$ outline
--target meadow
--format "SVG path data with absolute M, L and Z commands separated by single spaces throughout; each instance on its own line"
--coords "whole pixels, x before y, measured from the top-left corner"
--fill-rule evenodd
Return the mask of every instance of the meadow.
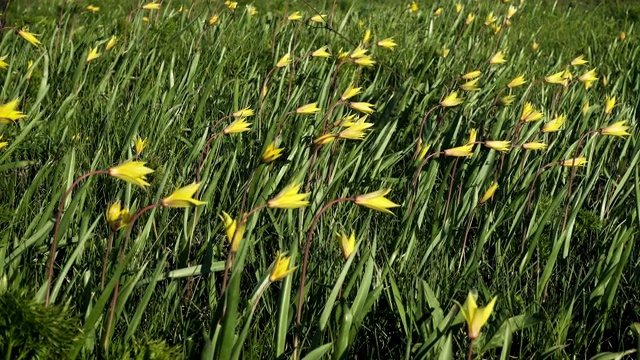
M 640 225 L 640 147 L 636 126 L 640 103 L 640 42 L 635 25 L 640 18 L 640 6 L 632 1 L 433 0 L 399 1 L 185 1 L 45 0 L 9 2 L 0 31 L 0 348 L 1 359 L 582 359 L 640 359 Z

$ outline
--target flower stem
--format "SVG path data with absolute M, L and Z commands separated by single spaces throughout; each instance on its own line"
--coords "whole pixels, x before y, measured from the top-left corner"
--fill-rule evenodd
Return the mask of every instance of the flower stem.
M 572 188 L 577 169 L 577 166 L 571 166 L 571 173 L 568 188 L 567 203 L 564 216 L 562 231 L 564 231 L 566 227 L 567 222 L 571 207 Z M 573 159 L 575 159 L 579 154 L 581 145 L 589 135 L 600 132 L 597 130 L 590 130 L 581 137 L 576 147 L 576 151 L 575 151 Z
M 527 207 L 525 216 L 530 212 L 531 204 L 531 202 L 537 179 L 541 173 L 550 167 L 554 165 L 558 164 L 558 162 L 553 162 L 546 165 L 539 169 L 534 178 L 531 185 L 528 196 L 527 201 Z M 526 225 L 524 230 L 523 228 L 523 237 L 521 246 L 521 250 L 524 250 L 524 246 L 526 238 Z
M 210 147 L 212 143 L 219 135 L 223 134 L 223 130 L 211 136 L 208 140 L 200 154 L 199 161 L 199 163 L 196 175 L 196 182 L 200 183 L 201 177 L 201 173 L 203 169 L 204 165 L 204 161 L 206 157 L 208 154 Z M 216 123 L 213 127 L 214 127 L 219 124 L 222 120 L 229 117 L 230 116 L 225 116 Z
M 418 137 L 419 140 L 421 140 L 424 126 L 429 115 L 435 110 L 441 107 L 441 106 L 442 105 L 438 104 L 437 105 L 428 110 L 428 111 L 423 118 L 421 122 Z M 417 145 L 414 157 L 416 159 L 420 151 L 420 149 Z M 417 143 L 420 144 L 420 142 Z
M 108 263 L 109 256 L 111 252 L 114 238 L 114 232 L 110 232 L 106 251 L 103 260 L 103 262 L 101 280 L 101 291 L 105 290 L 104 289 L 106 273 L 107 261 Z
M 419 175 L 422 169 L 428 160 L 433 157 L 439 155 L 444 154 L 444 152 L 435 152 L 428 156 L 423 160 L 422 161 L 419 166 L 415 173 L 413 180 L 413 187 L 412 194 L 410 202 L 408 209 L 409 213 L 413 210 L 412 209 L 416 194 L 417 190 L 417 186 Z
M 460 261 L 459 259 L 458 270 L 459 271 L 465 255 L 465 251 L 469 232 L 473 221 L 477 206 L 472 209 L 468 223 L 466 228 L 462 247 Z
M 104 174 L 108 174 L 108 171 L 104 170 L 97 170 L 85 174 L 75 180 L 62 197 L 59 203 L 59 206 L 55 224 L 53 238 L 50 250 L 50 257 L 48 270 L 47 291 L 46 290 L 45 306 L 49 306 L 51 288 L 53 276 L 53 270 L 57 246 L 58 234 L 61 221 L 65 206 L 65 202 L 72 191 L 81 181 L 93 175 Z
M 470 340 L 469 349 L 468 353 L 467 360 L 472 360 L 473 354 L 473 340 Z

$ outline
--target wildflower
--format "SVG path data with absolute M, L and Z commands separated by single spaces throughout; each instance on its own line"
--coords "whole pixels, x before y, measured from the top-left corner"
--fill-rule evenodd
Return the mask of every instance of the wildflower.
M 137 155 L 138 156 L 140 156 L 143 151 L 146 147 L 147 145 L 147 140 L 137 136 L 134 140 L 134 148 Z
M 541 131 L 544 133 L 555 132 L 559 131 L 562 126 L 565 122 L 566 120 L 566 116 L 562 115 L 556 117 L 550 121 L 546 123 L 545 123 Z
M 129 224 L 131 220 L 131 216 L 128 209 L 121 207 L 120 201 L 117 201 L 109 206 L 107 210 L 106 216 L 107 222 L 112 231 L 117 231 L 124 228 Z
M 466 25 L 470 25 L 474 20 L 475 19 L 475 15 L 473 13 L 469 13 L 471 14 L 468 14 L 466 19 L 465 22 Z
M 288 185 L 279 193 L 273 198 L 266 203 L 269 208 L 276 208 L 293 209 L 298 208 L 305 207 L 309 205 L 309 201 L 307 199 L 310 193 L 299 193 L 301 185 L 293 183 Z
M 484 23 L 485 26 L 487 26 L 497 21 L 497 20 L 496 16 L 495 18 L 493 12 L 490 12 L 486 17 Z
M 146 16 L 145 15 L 142 19 L 143 22 L 148 22 L 149 20 L 150 19 Z
M 228 0 L 226 2 L 225 0 L 225 5 L 231 10 L 235 10 L 237 8 L 238 4 L 236 1 L 232 1 Z
M 342 60 L 346 59 L 349 55 L 349 52 L 347 51 L 343 51 L 342 47 L 338 52 L 337 56 L 336 56 L 338 60 Z
M 39 40 L 37 39 L 37 35 L 34 34 L 23 30 L 19 30 L 18 33 L 21 37 L 31 44 L 35 46 L 39 45 L 41 44 Z
M 341 98 L 342 101 L 345 101 L 356 95 L 358 95 L 361 91 L 362 88 L 360 87 L 354 87 L 353 84 L 349 86 L 342 95 Z
M 0 149 L 1 149 L 8 146 L 10 144 L 7 142 L 3 142 L 2 140 L 2 136 L 0 136 Z
M 501 64 L 506 62 L 505 57 L 505 55 L 503 51 L 500 51 L 498 52 L 490 58 L 489 63 L 492 64 Z
M 296 110 L 297 115 L 298 114 L 304 114 L 308 115 L 317 113 L 321 110 L 317 106 L 318 102 L 314 102 L 314 103 L 307 104 L 300 107 Z
M 363 131 L 375 125 L 372 123 L 367 123 L 366 120 L 368 116 L 366 115 L 357 120 L 357 121 L 349 126 L 344 130 L 341 131 L 338 135 L 339 138 L 345 139 L 358 140 L 363 140 L 365 133 Z
M 90 5 L 89 4 L 86 8 L 86 10 L 90 11 L 96 13 L 94 12 L 99 12 L 100 10 L 100 8 L 96 6 Z
M 322 46 L 322 47 L 318 49 L 312 53 L 312 57 L 319 57 L 324 58 L 328 58 L 332 55 L 327 51 L 328 47 L 329 46 Z
M 101 54 L 97 52 L 97 47 L 93 47 L 95 48 L 90 49 L 86 59 L 86 62 L 89 62 L 98 58 L 102 55 Z
M 484 144 L 487 147 L 496 150 L 496 151 L 507 152 L 510 150 L 510 146 L 511 142 L 509 141 L 485 141 Z
M 237 118 L 241 117 L 241 118 L 253 116 L 254 114 L 254 110 L 250 108 L 244 108 L 242 109 L 237 111 L 232 114 L 233 117 Z
M 266 84 L 264 85 L 263 85 L 260 95 L 261 100 L 265 98 L 268 92 L 268 88 Z
M 493 311 L 497 297 L 495 297 L 488 303 L 486 307 L 480 308 L 477 305 L 472 293 L 470 292 L 465 303 L 461 308 L 462 313 L 468 326 L 468 335 L 471 340 L 474 340 L 478 337 L 482 327 L 486 324 Z
M 460 86 L 460 89 L 464 91 L 477 91 L 481 89 L 477 86 L 479 79 L 475 79 L 465 83 Z
M 350 102 L 349 105 L 351 108 L 362 113 L 366 114 L 370 114 L 374 112 L 375 110 L 371 107 L 374 107 L 374 105 L 366 102 Z
M 586 101 L 583 105 L 581 109 L 581 112 L 582 116 L 586 116 L 590 108 L 589 101 Z
M 355 124 L 358 119 L 355 122 L 354 119 L 355 119 L 357 115 L 355 114 L 351 114 L 353 115 L 346 116 L 339 119 L 338 121 L 334 122 L 334 126 L 341 126 L 348 127 L 354 124 Z
M 117 40 L 117 37 L 114 35 L 112 35 L 105 48 L 106 51 L 108 51 L 112 49 L 116 44 Z
M 356 204 L 382 212 L 393 214 L 389 209 L 395 207 L 399 207 L 400 205 L 393 202 L 385 197 L 392 189 L 382 189 L 377 191 L 363 195 L 356 196 L 355 201 Z
M 300 12 L 298 10 L 287 17 L 287 20 L 292 21 L 298 21 L 302 19 L 303 18 Z
M 379 46 L 388 49 L 393 50 L 397 45 L 393 39 L 392 37 L 378 41 L 377 44 Z
M 460 13 L 463 7 L 463 5 L 459 3 L 456 3 L 455 5 L 456 13 Z
M 214 14 L 209 18 L 208 23 L 209 26 L 212 26 L 218 23 L 220 17 L 218 13 Z
M 450 53 L 450 49 L 446 47 L 443 47 L 441 51 L 441 57 L 445 58 L 448 57 L 449 53 Z
M 8 124 L 16 122 L 20 119 L 25 118 L 27 115 L 16 109 L 19 103 L 19 99 L 15 99 L 5 104 L 0 105 L 0 124 Z
M 596 74 L 595 69 L 591 69 L 579 77 L 578 78 L 579 81 L 584 82 L 590 82 L 597 81 L 598 79 L 596 76 Z
M 603 87 L 607 87 L 608 83 L 608 78 L 607 76 L 603 74 L 602 79 L 602 81 Z
M 465 99 L 461 98 L 458 98 L 458 96 L 457 92 L 452 92 L 452 93 L 446 96 L 440 103 L 441 106 L 446 107 L 454 107 L 459 105 L 463 103 Z
M 426 154 L 430 148 L 430 144 L 420 145 L 420 150 L 419 154 L 417 158 L 418 161 L 422 161 L 425 158 Z M 421 139 L 420 142 L 421 143 L 422 143 Z
M 235 253 L 239 250 L 240 243 L 244 235 L 246 224 L 242 222 L 240 227 L 237 226 L 237 221 L 231 217 L 228 213 L 222 211 L 222 215 L 218 215 L 223 222 L 227 239 L 230 245 L 230 252 Z
M 247 5 L 247 10 L 250 16 L 254 16 L 258 14 L 258 12 L 256 8 L 252 5 Z
M 486 202 L 491 199 L 494 195 L 499 186 L 498 183 L 494 182 L 484 194 L 480 200 L 479 199 L 479 204 L 482 204 Z
M 409 11 L 412 12 L 416 12 L 420 9 L 419 8 L 416 2 L 414 0 L 409 6 Z
M 5 69 L 7 68 L 9 64 L 6 62 L 4 61 L 7 59 L 8 55 L 6 55 L 1 57 L 0 58 L 0 67 L 1 69 Z
M 517 12 L 517 8 L 513 7 L 515 6 L 510 5 L 507 12 L 507 17 L 506 15 L 507 20 L 511 19 L 516 12 Z
M 559 165 L 569 167 L 579 166 L 583 166 L 586 165 L 587 161 L 585 157 L 576 157 L 578 158 L 567 159 L 559 162 Z
M 604 135 L 624 137 L 630 135 L 627 131 L 630 127 L 625 125 L 627 120 L 623 120 L 610 125 L 600 130 L 600 134 Z
M 320 146 L 328 144 L 332 142 L 337 138 L 336 134 L 329 133 L 327 134 L 321 135 L 320 137 L 316 138 L 313 142 L 315 145 Z
M 160 8 L 160 4 L 155 2 L 151 2 L 151 3 L 146 4 L 142 6 L 142 9 L 147 10 L 157 10 Z
M 289 268 L 290 264 L 290 257 L 284 257 L 278 252 L 276 256 L 276 259 L 272 268 L 269 278 L 269 282 L 274 282 L 282 279 L 288 275 L 297 268 Z
M 146 175 L 154 172 L 155 171 L 145 166 L 146 162 L 134 161 L 128 161 L 122 164 L 108 169 L 108 174 L 114 177 L 138 186 L 143 187 L 149 186 L 149 183 L 146 182 Z
M 352 232 L 350 236 L 345 235 L 347 234 L 341 233 L 336 233 L 336 236 L 339 238 L 340 244 L 341 249 L 345 259 L 348 259 L 355 249 L 356 241 L 354 232 Z
M 461 75 L 461 79 L 466 80 L 472 80 L 477 78 L 481 76 L 481 71 L 477 70 L 466 73 L 467 74 Z
M 276 67 L 279 68 L 285 67 L 291 64 L 292 61 L 289 53 L 286 54 L 280 58 L 281 59 L 277 62 Z
M 368 28 L 365 32 L 362 42 L 364 44 L 368 42 L 370 40 L 371 36 L 371 30 L 369 29 Z
M 267 147 L 261 157 L 261 161 L 264 163 L 269 163 L 274 161 L 281 156 L 283 151 L 284 151 L 284 148 L 277 148 L 275 142 L 271 142 Z
M 356 59 L 361 58 L 365 56 L 368 50 L 359 46 L 351 52 L 349 56 L 352 59 Z
M 161 203 L 163 207 L 178 208 L 187 208 L 189 207 L 205 205 L 206 203 L 193 198 L 193 195 L 196 193 L 200 186 L 200 183 L 193 183 L 183 187 L 176 190 L 170 195 L 162 200 Z
M 437 17 L 442 13 L 443 9 L 444 8 L 439 7 L 441 8 L 437 8 L 434 12 L 433 16 L 436 17 Z
M 508 106 L 512 104 L 514 100 L 514 96 L 512 95 L 505 95 L 498 100 L 500 104 L 504 106 Z
M 620 41 L 624 41 L 626 38 L 626 33 L 623 31 L 621 31 L 618 36 L 618 38 Z
M 29 60 L 27 64 L 27 69 L 26 76 L 25 76 L 27 80 L 30 80 L 32 76 L 33 70 L 33 61 L 31 60 Z
M 540 142 L 528 142 L 530 143 L 526 143 L 522 144 L 522 148 L 526 149 L 527 150 L 542 150 L 547 148 L 547 144 Z
M 521 121 L 526 122 L 531 122 L 540 120 L 543 118 L 543 114 L 535 109 L 531 103 L 527 102 L 524 106 L 520 119 Z
M 493 34 L 495 35 L 499 33 L 501 29 L 501 26 L 499 25 L 492 24 L 491 27 Z
M 372 58 L 372 57 L 367 55 L 360 58 L 354 60 L 354 64 L 355 62 L 358 66 L 359 65 L 367 67 L 371 67 L 376 63 Z
M 530 48 L 533 53 L 537 52 L 539 48 L 539 44 L 538 43 L 534 41 L 531 46 Z
M 326 15 L 324 14 L 319 14 L 310 18 L 309 20 L 313 22 L 324 24 L 326 21 Z
M 522 85 L 526 83 L 526 81 L 523 75 L 520 75 L 513 79 L 507 84 L 507 88 L 511 89 Z
M 588 61 L 586 60 L 584 60 L 584 55 L 581 55 L 571 61 L 570 65 L 575 66 L 583 65 L 588 63 Z
M 473 144 L 469 144 L 461 146 L 444 150 L 445 155 L 449 156 L 458 157 L 465 157 L 472 156 L 473 154 Z
M 612 111 L 615 106 L 616 102 L 616 97 L 611 97 L 607 96 L 605 102 L 605 108 L 604 110 L 607 115 L 611 114 Z
M 467 144 L 468 145 L 473 145 L 476 141 L 477 136 L 477 132 L 476 129 L 471 129 L 469 134 L 469 138 Z
M 563 77 L 564 73 L 564 71 L 562 71 L 549 76 L 548 76 L 544 78 L 544 81 L 551 84 L 557 84 L 566 85 L 567 83 L 566 79 Z
M 250 129 L 251 123 L 247 122 L 244 118 L 238 118 L 224 129 L 223 132 L 224 134 L 228 134 L 245 132 L 250 131 Z

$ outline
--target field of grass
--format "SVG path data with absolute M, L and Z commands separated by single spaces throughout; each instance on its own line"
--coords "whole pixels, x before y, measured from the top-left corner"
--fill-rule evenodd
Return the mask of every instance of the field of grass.
M 438 1 L 262 1 L 233 3 L 228 1 L 40 1 L 10 1 L 0 36 L 0 282 L 0 358 L 9 359 L 330 359 L 640 359 L 640 223 L 640 147 L 636 126 L 640 103 L 640 42 L 635 25 L 640 17 L 640 6 L 634 2 L 482 0 Z

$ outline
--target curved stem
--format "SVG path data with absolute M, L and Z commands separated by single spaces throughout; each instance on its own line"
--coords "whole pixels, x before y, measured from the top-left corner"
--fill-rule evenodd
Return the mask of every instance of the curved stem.
M 45 300 L 45 306 L 48 306 L 50 299 L 50 293 L 52 282 L 55 257 L 57 246 L 58 234 L 63 212 L 64 212 L 65 202 L 72 191 L 81 181 L 93 175 L 104 174 L 108 174 L 108 171 L 104 170 L 96 170 L 83 175 L 75 180 L 62 197 L 59 203 L 59 206 L 55 224 L 53 238 L 50 250 L 50 257 L 48 271 L 47 290 Z
M 297 112 L 295 111 L 289 111 L 282 115 L 278 121 L 276 126 L 275 135 L 276 137 L 280 135 L 281 128 L 284 121 L 287 117 Z
M 109 235 L 109 237 L 106 251 L 103 260 L 103 262 L 101 280 L 101 291 L 105 290 L 104 289 L 106 273 L 106 269 L 108 260 L 112 249 L 112 246 L 114 238 L 114 233 L 112 230 Z
M 295 355 L 297 352 L 299 332 L 301 324 L 302 310 L 304 295 L 304 290 L 307 270 L 310 247 L 314 230 L 321 216 L 332 206 L 341 202 L 350 201 L 355 201 L 355 198 L 343 197 L 334 200 L 324 205 L 321 209 L 315 216 L 308 231 L 305 246 L 302 268 L 301 278 L 298 297 L 296 320 L 296 331 L 294 337 L 294 347 L 293 351 Z
M 199 163 L 196 175 L 196 182 L 200 183 L 201 177 L 201 173 L 203 169 L 204 165 L 204 161 L 207 155 L 208 155 L 209 149 L 212 143 L 216 138 L 222 134 L 223 134 L 223 131 L 220 131 L 209 138 L 203 149 L 200 154 L 199 161 Z M 218 124 L 221 120 L 219 120 L 214 126 Z
M 261 115 L 263 107 L 264 101 L 265 96 L 266 98 L 266 93 L 264 97 L 262 95 L 263 89 L 266 87 L 272 73 L 277 69 L 278 69 L 275 65 L 267 74 L 263 83 L 263 86 L 261 87 L 259 96 L 260 100 L 260 105 L 259 109 L 258 114 Z
M 328 120 L 331 116 L 336 107 L 345 103 L 340 99 L 334 103 L 329 110 L 326 115 L 323 124 L 323 131 L 322 135 L 323 135 L 327 132 L 328 128 Z
M 466 245 L 470 228 L 472 224 L 477 206 L 475 206 L 472 210 L 470 216 L 465 232 L 460 258 L 458 266 L 458 271 L 460 270 L 465 254 Z
M 437 152 L 433 153 L 425 158 L 421 163 L 415 173 L 413 180 L 413 192 L 408 209 L 409 214 L 412 210 L 412 207 L 414 202 L 417 190 L 417 184 L 420 172 L 428 160 L 433 157 L 439 155 L 444 154 L 444 152 L 440 151 L 442 152 Z
M 469 349 L 468 353 L 467 360 L 472 360 L 473 356 L 473 340 L 470 340 Z
M 568 216 L 571 208 L 571 204 L 572 188 L 577 169 L 577 166 L 571 166 L 571 172 L 570 179 L 568 189 L 567 204 L 565 208 L 565 212 L 564 217 L 562 230 L 564 231 L 566 227 L 566 224 L 568 220 Z M 574 154 L 574 160 L 579 154 L 581 145 L 589 135 L 600 132 L 597 130 L 591 130 L 584 134 L 580 139 L 576 147 L 576 150 Z
M 452 192 L 454 180 L 455 180 L 455 175 L 457 170 L 457 166 L 460 158 L 456 158 L 454 165 L 453 171 L 451 177 L 449 189 L 447 199 L 444 216 L 445 220 L 446 219 L 451 199 Z
M 123 264 L 130 234 L 134 224 L 137 219 L 143 214 L 148 211 L 158 207 L 162 207 L 162 203 L 154 203 L 142 209 L 135 214 L 132 218 L 128 226 L 125 234 L 124 241 L 119 256 L 119 265 Z M 104 347 L 107 348 L 109 344 L 110 334 L 113 324 L 115 310 L 119 289 L 119 277 L 115 284 L 110 310 L 104 341 Z
M 429 115 L 435 110 L 441 107 L 441 106 L 442 105 L 438 104 L 437 105 L 428 110 L 428 111 L 423 118 L 421 122 L 418 137 L 418 139 L 422 139 L 422 135 L 424 126 Z M 419 153 L 420 150 L 417 146 L 416 150 L 416 154 L 415 152 L 414 158 L 416 158 Z

